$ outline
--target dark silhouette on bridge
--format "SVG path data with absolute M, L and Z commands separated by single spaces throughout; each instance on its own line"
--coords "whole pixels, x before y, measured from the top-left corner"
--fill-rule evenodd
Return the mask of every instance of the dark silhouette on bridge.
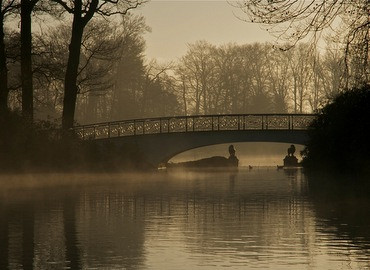
M 102 146 L 106 143 L 113 144 L 118 147 L 127 144 L 134 144 L 137 148 L 145 157 L 146 161 L 154 165 L 167 161 L 175 155 L 188 150 L 204 146 L 226 143 L 247 142 L 278 142 L 298 144 L 305 144 L 307 140 L 307 128 L 316 115 L 312 114 L 237 114 L 233 115 L 212 115 L 184 116 L 142 119 L 127 120 L 86 125 L 78 126 L 74 127 L 75 132 L 84 140 L 89 140 Z

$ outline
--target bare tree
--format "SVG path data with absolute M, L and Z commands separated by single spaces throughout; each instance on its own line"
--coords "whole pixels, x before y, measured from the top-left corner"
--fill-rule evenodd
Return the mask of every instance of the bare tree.
M 305 105 L 307 98 L 309 88 L 309 84 L 312 77 L 312 70 L 307 59 L 311 52 L 308 44 L 302 43 L 292 50 L 290 57 L 289 66 L 293 81 L 291 92 L 292 98 L 294 105 L 294 113 L 303 113 Z
M 368 0 L 281 0 L 277 1 L 273 0 L 241 0 L 235 5 L 248 15 L 249 21 L 263 24 L 267 27 L 269 31 L 275 35 L 280 39 L 290 42 L 290 46 L 285 46 L 286 49 L 294 45 L 299 41 L 307 38 L 311 38 L 316 41 L 324 33 L 341 31 L 341 36 L 338 42 L 344 42 L 343 50 L 345 54 L 347 71 L 346 78 L 346 84 L 348 84 L 349 69 L 348 68 L 348 58 L 352 57 L 356 55 L 361 67 L 358 71 L 361 75 L 357 74 L 357 83 L 368 82 L 369 76 L 369 50 L 370 6 Z
M 250 82 L 251 82 L 250 108 L 251 112 L 256 113 L 261 113 L 272 112 L 271 103 L 269 98 L 268 85 L 268 70 L 266 69 L 268 62 L 265 56 L 268 52 L 269 46 L 266 46 L 266 44 L 255 43 L 250 46 L 247 56 L 250 74 L 251 78 Z
M 33 11 L 35 6 L 39 0 L 21 0 L 20 8 L 21 18 L 21 74 L 22 96 L 22 112 L 23 116 L 31 121 L 33 120 L 33 91 L 32 68 L 32 44 L 31 15 Z
M 240 100 L 241 96 L 240 94 L 243 83 L 240 75 L 240 71 L 242 64 L 242 60 L 239 54 L 238 46 L 234 44 L 230 44 L 226 45 L 220 46 L 212 50 L 212 58 L 214 59 L 215 71 L 214 77 L 216 82 L 210 93 L 209 98 L 210 107 L 213 113 L 219 113 L 221 111 L 225 113 L 237 113 L 241 112 Z
M 312 112 L 317 112 L 328 100 L 325 92 L 326 82 L 326 73 L 324 62 L 322 59 L 323 56 L 317 52 L 316 53 L 311 55 L 311 56 L 308 60 L 312 74 L 311 83 L 310 82 L 311 88 L 308 94 L 308 102 Z M 337 62 L 336 65 L 337 65 L 336 69 L 340 67 Z M 340 87 L 336 87 L 337 91 Z M 339 77 L 338 80 L 339 83 Z
M 340 86 L 339 88 L 340 79 L 343 75 L 345 69 L 344 60 L 344 56 L 341 50 L 337 47 L 333 47 L 333 42 L 327 48 L 325 53 L 321 59 L 321 64 L 323 67 L 323 76 L 324 78 L 323 83 L 323 87 L 324 95 L 325 99 L 333 99 L 339 92 Z
M 76 83 L 79 91 L 79 96 L 87 95 L 85 96 L 101 95 L 110 90 L 113 84 L 113 71 L 116 63 L 120 58 L 123 39 L 122 35 L 123 31 L 119 24 L 101 19 L 91 22 L 85 29 L 81 44 L 80 64 L 78 70 L 78 75 Z M 44 118 L 48 112 L 52 116 L 59 114 L 60 98 L 63 94 L 63 86 L 64 78 L 68 56 L 68 40 L 65 39 L 71 34 L 71 27 L 63 23 L 45 32 L 35 35 L 34 66 L 35 92 L 37 92 L 35 98 L 35 110 L 38 115 Z M 92 94 L 87 94 L 90 92 L 95 92 Z
M 290 51 L 283 51 L 272 48 L 265 56 L 267 59 L 267 63 L 266 67 L 268 71 L 267 75 L 269 84 L 269 91 L 272 97 L 274 106 L 273 111 L 277 113 L 283 113 L 287 112 L 288 108 L 288 100 L 287 102 L 291 81 L 290 82 L 291 73 L 289 68 L 290 62 L 290 56 L 289 58 Z
M 145 77 L 144 53 L 145 49 L 145 42 L 143 35 L 151 29 L 146 25 L 145 20 L 142 16 L 136 16 L 130 15 L 124 17 L 122 24 L 123 30 L 123 41 L 120 50 L 121 56 L 114 70 L 114 77 L 115 83 L 110 97 L 111 103 L 111 108 L 110 117 L 114 120 L 120 120 L 128 118 L 135 118 L 140 117 L 138 108 L 142 108 L 140 104 L 142 96 L 143 89 L 142 85 Z
M 52 0 L 59 4 L 69 13 L 73 15 L 72 28 L 72 32 L 69 47 L 69 53 L 64 85 L 64 94 L 62 120 L 62 125 L 64 129 L 70 129 L 73 125 L 78 89 L 77 84 L 78 70 L 80 62 L 81 45 L 82 43 L 83 33 L 86 26 L 96 13 L 97 14 L 105 17 L 120 14 L 124 15 L 131 9 L 138 7 L 144 1 L 136 0 L 90 0 L 92 1 L 84 0 Z
M 16 7 L 15 0 L 0 0 L 0 4 L 1 8 L 0 13 L 0 117 L 4 113 L 8 111 L 8 96 L 9 92 L 8 85 L 8 72 L 6 56 L 5 39 L 5 34 L 4 23 L 6 18 Z
M 195 114 L 199 114 L 202 108 L 203 113 L 207 114 L 209 110 L 208 98 L 211 87 L 212 82 L 212 78 L 214 70 L 214 65 L 212 61 L 211 54 L 213 47 L 212 45 L 204 41 L 199 41 L 194 44 L 190 44 L 188 47 L 188 51 L 186 55 L 182 57 L 181 61 L 182 65 L 182 69 L 185 73 L 187 88 L 193 92 L 193 95 L 194 111 Z

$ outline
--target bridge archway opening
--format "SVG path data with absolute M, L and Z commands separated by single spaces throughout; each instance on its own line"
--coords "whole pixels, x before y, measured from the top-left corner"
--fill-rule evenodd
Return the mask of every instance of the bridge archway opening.
M 175 163 L 190 161 L 215 156 L 222 156 L 227 157 L 229 156 L 228 149 L 229 145 L 233 144 L 236 149 L 236 154 L 239 159 L 241 166 L 274 166 L 283 164 L 283 159 L 287 154 L 287 149 L 292 143 L 257 142 L 237 142 L 235 143 L 228 143 L 218 144 L 200 147 L 185 151 L 172 157 L 169 161 Z M 300 152 L 304 149 L 304 145 L 294 144 L 296 148 L 295 156 L 297 157 L 299 161 L 302 159 Z

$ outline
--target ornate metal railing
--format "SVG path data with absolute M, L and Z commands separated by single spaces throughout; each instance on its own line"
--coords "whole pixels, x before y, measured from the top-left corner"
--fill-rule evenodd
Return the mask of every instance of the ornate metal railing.
M 316 115 L 312 114 L 237 114 L 233 115 L 208 115 L 186 116 L 167 117 L 129 120 L 93 124 L 87 125 L 76 126 L 72 129 L 83 139 L 100 139 L 116 137 L 166 133 L 192 132 L 215 131 L 221 131 L 260 130 L 306 130 Z

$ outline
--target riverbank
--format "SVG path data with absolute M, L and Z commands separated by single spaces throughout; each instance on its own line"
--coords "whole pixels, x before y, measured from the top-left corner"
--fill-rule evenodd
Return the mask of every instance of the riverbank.
M 339 179 L 337 176 L 353 177 L 353 181 L 369 181 L 370 169 L 370 159 L 369 155 L 370 151 L 370 123 L 369 119 L 370 115 L 370 85 L 368 84 L 361 87 L 351 89 L 341 93 L 331 102 L 325 106 L 320 112 L 309 128 L 308 132 L 309 138 L 306 148 L 302 151 L 303 157 L 302 164 L 307 172 L 314 173 L 332 174 Z
M 125 145 L 118 149 L 108 145 L 103 149 L 94 144 L 89 141 L 83 141 L 75 133 L 63 131 L 57 124 L 46 121 L 40 121 L 32 123 L 25 120 L 17 113 L 10 113 L 5 117 L 0 118 L 0 173 L 30 173 L 53 172 L 101 172 L 131 170 L 136 170 L 143 171 L 153 169 L 151 165 L 146 163 L 142 155 L 135 145 Z

